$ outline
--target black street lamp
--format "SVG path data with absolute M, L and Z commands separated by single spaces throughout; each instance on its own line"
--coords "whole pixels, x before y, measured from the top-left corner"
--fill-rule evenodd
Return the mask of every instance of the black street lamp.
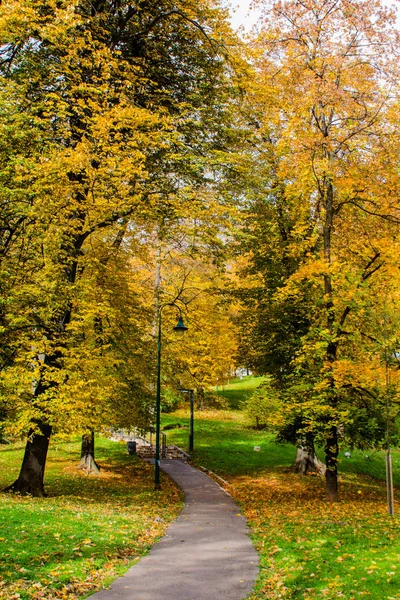
M 177 325 L 172 329 L 178 334 L 178 335 L 182 337 L 188 329 L 184 324 L 182 315 L 180 315 L 178 319 Z
M 155 477 L 154 482 L 155 490 L 159 490 L 161 488 L 160 483 L 160 428 L 161 406 L 161 343 L 162 321 L 162 310 L 167 306 L 177 307 L 180 312 L 179 306 L 172 302 L 163 304 L 159 307 L 158 316 L 158 333 L 157 356 L 157 376 L 156 399 L 156 431 L 155 433 L 156 437 L 155 460 Z M 183 336 L 188 329 L 184 324 L 182 315 L 180 313 L 177 324 L 173 329 L 178 335 Z
M 189 452 L 193 452 L 194 448 L 194 390 L 192 389 L 180 389 L 179 391 L 183 393 L 189 393 L 190 397 L 190 419 L 189 442 L 189 449 L 188 447 Z

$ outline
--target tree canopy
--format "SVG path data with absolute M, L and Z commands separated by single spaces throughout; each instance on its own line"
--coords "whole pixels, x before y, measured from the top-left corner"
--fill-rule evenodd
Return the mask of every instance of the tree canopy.
M 7 431 L 28 438 L 21 474 L 12 489 L 43 495 L 43 473 L 51 434 L 84 433 L 112 426 L 150 426 L 153 414 L 156 345 L 154 331 L 161 305 L 178 295 L 192 334 L 180 347 L 166 337 L 164 383 L 203 390 L 222 380 L 239 364 L 268 375 L 268 389 L 255 400 L 252 410 L 272 408 L 270 420 L 281 439 L 295 441 L 305 435 L 324 446 L 328 497 L 336 501 L 339 443 L 365 447 L 395 440 L 398 399 L 399 207 L 398 63 L 400 44 L 393 10 L 365 0 L 255 0 L 262 17 L 254 31 L 241 40 L 231 31 L 226 10 L 210 0 L 134 0 L 6 0 L 0 8 L 0 328 L 1 336 L 0 415 Z M 176 314 L 164 314 L 167 326 Z
M 2 55 L 2 139 L 3 244 L 2 255 L 4 350 L 2 387 L 7 421 L 29 434 L 26 461 L 41 444 L 40 463 L 43 469 L 51 430 L 64 430 L 71 423 L 84 429 L 113 422 L 133 424 L 138 417 L 148 421 L 147 401 L 152 370 L 147 356 L 152 344 L 142 332 L 142 321 L 150 317 L 139 293 L 129 280 L 129 261 L 145 231 L 156 225 L 161 216 L 181 220 L 193 204 L 194 190 L 215 178 L 225 148 L 229 143 L 229 105 L 232 101 L 232 68 L 227 66 L 225 45 L 231 35 L 220 10 L 204 4 L 184 2 L 34 1 L 5 3 L 0 24 Z M 24 464 L 15 488 L 22 492 L 43 493 L 43 474 L 27 484 L 23 479 Z
M 399 182 L 396 151 L 399 136 L 391 116 L 398 106 L 397 85 L 399 38 L 391 11 L 371 3 L 354 1 L 311 0 L 306 2 L 287 1 L 258 4 L 266 9 L 260 31 L 253 43 L 253 60 L 259 83 L 249 92 L 254 109 L 254 157 L 261 165 L 259 182 L 249 206 L 245 243 L 249 257 L 247 271 L 254 281 L 243 297 L 250 296 L 255 315 L 253 327 L 248 327 L 249 316 L 244 315 L 243 357 L 250 346 L 250 364 L 273 375 L 277 385 L 283 387 L 282 426 L 313 433 L 325 447 L 328 497 L 337 499 L 337 461 L 339 440 L 348 433 L 351 443 L 372 444 L 385 438 L 385 397 L 383 349 L 387 343 L 377 324 L 388 317 L 392 325 L 392 341 L 397 337 L 394 315 L 396 302 L 392 292 L 397 289 L 399 216 L 398 201 Z M 391 360 L 396 356 L 393 344 L 390 351 Z M 391 380 L 397 380 L 395 363 Z

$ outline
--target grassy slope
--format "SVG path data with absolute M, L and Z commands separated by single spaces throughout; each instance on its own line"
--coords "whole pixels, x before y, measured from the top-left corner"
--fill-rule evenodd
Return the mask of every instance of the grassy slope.
M 240 410 L 227 411 L 210 411 L 196 414 L 194 462 L 211 470 L 228 481 L 230 493 L 240 502 L 249 521 L 256 546 L 260 553 L 261 573 L 252 600 L 287 598 L 310 599 L 321 598 L 354 600 L 364 596 L 376 599 L 400 598 L 400 521 L 398 517 L 390 518 L 386 513 L 384 453 L 375 453 L 367 460 L 361 452 L 353 452 L 351 459 L 341 458 L 340 501 L 337 505 L 328 504 L 325 499 L 324 481 L 318 477 L 299 477 L 289 470 L 295 455 L 295 447 L 275 444 L 269 434 L 252 430 Z M 173 414 L 163 415 L 163 423 L 181 423 L 185 427 L 168 431 L 168 441 L 186 447 L 188 434 L 188 410 L 180 410 Z M 236 390 L 232 382 L 229 391 L 235 391 L 233 405 L 238 407 L 241 393 L 246 392 L 246 380 L 241 380 Z M 394 476 L 396 485 L 400 485 L 400 453 L 394 452 Z M 254 451 L 254 446 L 260 446 L 260 452 Z M 395 511 L 400 512 L 398 503 Z
M 235 379 L 228 383 L 218 388 L 217 393 L 222 396 L 226 397 L 229 401 L 231 410 L 236 410 L 240 409 L 241 402 L 251 395 L 252 392 L 264 381 L 265 377 L 258 377 L 250 376 L 239 379 Z
M 97 442 L 97 459 L 102 467 L 100 476 L 87 476 L 76 469 L 80 443 L 51 442 L 46 475 L 46 487 L 49 497 L 45 499 L 23 498 L 7 494 L 0 494 L 0 600 L 31 599 L 81 598 L 104 582 L 108 583 L 146 552 L 157 537 L 163 534 L 168 524 L 179 512 L 181 505 L 181 494 L 168 479 L 163 480 L 162 495 L 153 492 L 153 470 L 150 465 L 126 454 L 125 445 L 100 438 Z M 16 477 L 21 461 L 23 449 L 21 445 L 0 447 L 0 485 L 2 489 Z

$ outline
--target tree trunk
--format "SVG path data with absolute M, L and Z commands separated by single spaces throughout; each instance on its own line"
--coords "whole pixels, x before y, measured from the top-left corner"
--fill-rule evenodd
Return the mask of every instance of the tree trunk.
M 39 423 L 40 433 L 34 433 L 31 431 L 26 445 L 25 452 L 18 479 L 3 491 L 10 491 L 25 495 L 29 494 L 35 497 L 43 497 L 46 495 L 44 489 L 44 474 L 49 443 L 52 430 L 51 426 L 43 423 Z
M 255 417 L 256 422 L 256 426 L 257 430 L 261 430 L 266 429 L 266 425 L 267 426 L 265 422 L 263 423 L 261 423 L 258 416 Z
M 305 476 L 308 473 L 317 473 L 322 476 L 325 476 L 326 467 L 318 457 L 315 452 L 313 440 L 307 439 L 299 440 L 297 448 L 297 453 L 295 462 L 293 468 L 295 472 Z
M 162 265 L 163 261 L 162 254 L 162 223 L 157 223 L 155 230 L 155 234 L 157 251 L 156 258 L 154 288 L 154 309 L 153 332 L 153 336 L 156 340 L 157 337 L 159 312 L 161 303 L 161 298 L 160 298 L 162 291 L 161 287 L 162 283 Z
M 94 473 L 99 473 L 100 469 L 99 465 L 95 462 L 95 439 L 94 430 L 89 433 L 82 436 L 81 455 L 81 460 L 78 468 L 85 470 L 87 474 Z
M 197 402 L 197 406 L 198 410 L 202 410 L 201 411 L 205 409 L 205 392 L 203 387 L 198 387 L 196 390 Z
M 327 346 L 326 357 L 329 366 L 328 379 L 330 389 L 328 401 L 331 408 L 336 409 L 337 405 L 337 398 L 333 370 L 335 362 L 337 358 L 338 342 L 333 340 L 335 334 L 334 327 L 335 319 L 332 278 L 329 272 L 324 275 L 324 287 L 326 302 L 327 327 L 331 338 Z M 338 448 L 338 438 L 337 427 L 333 425 L 329 429 L 328 437 L 325 445 L 326 483 L 327 500 L 333 502 L 338 501 L 338 470 L 337 466 Z M 325 211 L 326 211 L 323 235 L 324 239 L 324 257 L 329 268 L 331 265 L 331 238 L 333 225 L 334 211 L 334 192 L 332 183 L 329 181 L 326 188 L 325 205 Z M 330 161 L 332 157 L 328 155 Z
M 337 461 L 339 449 L 338 446 L 338 434 L 336 426 L 332 426 L 330 432 L 330 436 L 327 440 L 325 448 L 326 464 L 326 471 L 325 475 L 326 479 L 326 488 L 328 501 L 333 502 L 338 502 L 338 468 Z

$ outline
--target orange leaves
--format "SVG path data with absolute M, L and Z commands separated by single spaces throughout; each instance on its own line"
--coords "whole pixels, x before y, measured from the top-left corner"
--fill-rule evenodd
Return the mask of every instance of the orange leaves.
M 341 503 L 328 504 L 325 499 L 323 482 L 316 478 L 296 476 L 288 470 L 276 468 L 257 477 L 247 476 L 233 478 L 230 492 L 242 504 L 246 516 L 249 520 L 257 548 L 260 553 L 261 571 L 259 589 L 252 594 L 251 600 L 291 598 L 295 596 L 304 600 L 345 598 L 350 600 L 367 595 L 377 598 L 397 597 L 395 592 L 398 581 L 400 546 L 398 535 L 400 531 L 400 522 L 398 518 L 389 520 L 386 513 L 386 500 L 384 484 L 361 476 L 344 476 L 341 482 Z
M 336 428 L 353 443 L 362 446 L 382 443 L 385 433 L 385 417 L 382 398 L 390 392 L 391 404 L 390 421 L 395 422 L 400 382 L 397 365 L 397 342 L 400 332 L 398 294 L 400 287 L 398 241 L 400 237 L 399 207 L 392 200 L 400 195 L 400 179 L 398 169 L 399 139 L 393 127 L 399 112 L 398 100 L 386 92 L 398 78 L 398 67 L 393 59 L 400 51 L 400 37 L 394 28 L 393 15 L 378 3 L 355 0 L 283 0 L 255 3 L 264 10 L 265 19 L 255 40 L 254 62 L 259 82 L 250 92 L 262 135 L 258 136 L 259 151 L 254 169 L 269 174 L 268 184 L 258 192 L 265 191 L 266 200 L 255 202 L 249 228 L 261 249 L 250 243 L 250 261 L 255 272 L 265 278 L 259 285 L 252 337 L 244 330 L 249 355 L 275 377 L 283 399 L 281 413 L 296 432 L 305 428 L 323 440 L 336 438 Z M 382 314 L 390 316 L 390 327 L 385 327 L 380 322 Z M 335 465 L 335 443 L 326 450 Z M 275 419 L 282 435 L 284 426 Z M 287 345 L 278 345 L 281 339 L 288 340 Z

